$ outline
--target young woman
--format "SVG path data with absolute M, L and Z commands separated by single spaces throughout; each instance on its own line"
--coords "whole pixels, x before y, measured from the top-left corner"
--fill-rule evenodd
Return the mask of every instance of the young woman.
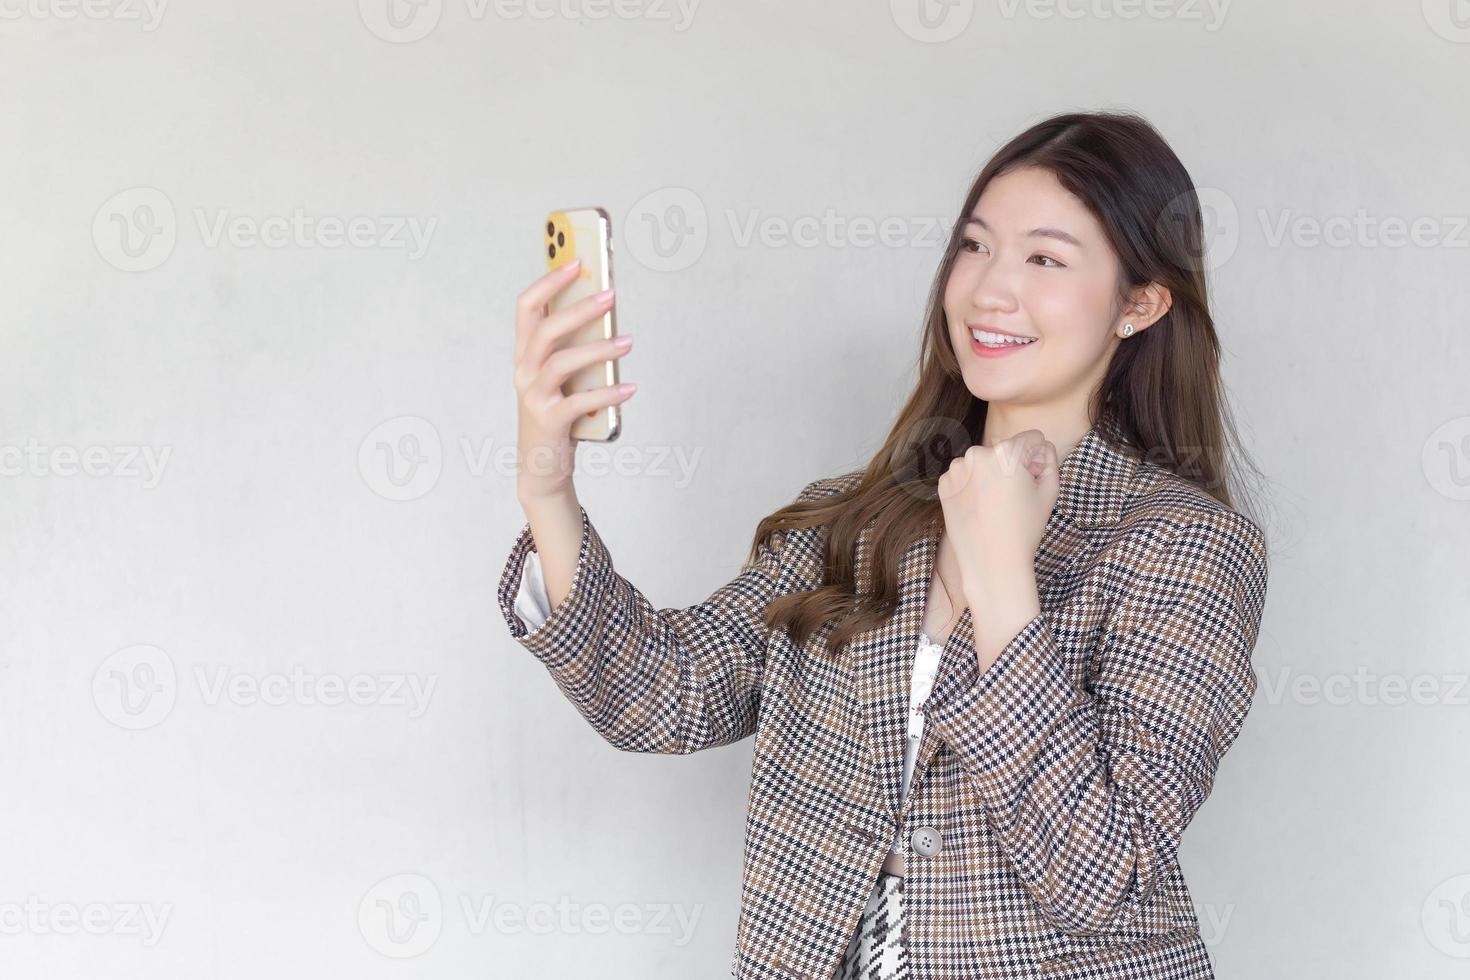
M 1187 171 L 1155 130 L 1132 114 L 1076 113 L 1045 120 L 1009 142 L 981 171 L 958 214 L 931 293 L 916 385 L 879 453 L 864 469 L 809 483 L 792 503 L 761 521 L 744 571 L 697 606 L 657 609 L 621 574 L 573 490 L 569 427 L 576 414 L 628 397 L 609 388 L 562 398 L 559 385 L 577 366 L 626 353 L 627 341 L 551 351 L 557 339 L 606 309 L 607 297 L 546 317 L 544 305 L 567 281 L 561 272 L 537 280 L 518 302 L 515 380 L 520 402 L 518 498 L 528 518 L 506 564 L 497 595 L 512 635 L 543 662 L 568 699 L 610 744 L 628 751 L 686 753 L 756 735 L 734 976 L 753 978 L 1028 978 L 1204 980 L 1214 975 L 1176 852 L 1250 706 L 1256 683 L 1250 659 L 1265 601 L 1268 551 L 1259 525 L 1232 507 L 1223 442 L 1227 430 L 1215 331 L 1207 304 L 1199 204 Z

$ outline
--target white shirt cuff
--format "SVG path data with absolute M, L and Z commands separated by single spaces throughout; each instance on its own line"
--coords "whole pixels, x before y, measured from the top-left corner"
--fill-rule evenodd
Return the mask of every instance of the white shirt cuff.
M 550 600 L 546 592 L 538 553 L 529 550 L 524 558 L 521 580 L 514 604 L 515 613 L 527 624 L 528 631 L 536 629 L 550 616 Z

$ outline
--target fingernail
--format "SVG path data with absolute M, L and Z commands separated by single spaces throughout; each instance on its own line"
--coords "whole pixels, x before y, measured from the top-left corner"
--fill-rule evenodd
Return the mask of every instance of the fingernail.
M 575 270 L 580 267 L 581 262 L 581 258 L 575 258 L 569 262 L 563 267 L 565 271 Z
M 632 344 L 633 338 L 631 334 L 621 334 L 613 339 L 613 345 L 617 348 L 622 349 L 626 349 Z
M 604 302 L 609 299 L 615 294 L 613 288 L 596 293 L 594 298 L 599 302 Z
M 629 394 L 636 390 L 638 386 L 634 383 L 623 383 L 619 385 L 619 392 L 623 394 Z

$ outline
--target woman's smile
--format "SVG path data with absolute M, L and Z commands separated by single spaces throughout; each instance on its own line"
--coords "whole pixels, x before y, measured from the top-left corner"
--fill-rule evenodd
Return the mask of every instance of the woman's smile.
M 1028 341 L 1021 341 L 1002 334 L 998 334 L 980 330 L 971 330 L 970 350 L 978 356 L 987 358 L 1004 357 L 1031 346 L 1036 342 L 1034 338 Z

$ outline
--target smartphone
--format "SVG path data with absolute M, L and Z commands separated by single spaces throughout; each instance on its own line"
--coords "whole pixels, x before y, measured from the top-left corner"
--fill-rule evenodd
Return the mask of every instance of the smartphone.
M 611 222 L 607 212 L 599 206 L 551 211 L 543 225 L 544 248 L 548 269 L 554 270 L 578 258 L 583 261 L 576 279 L 553 298 L 548 306 L 548 313 L 554 313 L 590 295 L 613 287 Z M 618 438 L 621 430 L 620 404 L 615 404 L 583 414 L 573 424 L 569 434 L 576 440 L 609 442 Z M 562 393 L 568 395 L 619 383 L 618 360 L 609 359 L 578 370 L 563 384 Z M 616 307 L 561 339 L 556 349 L 616 337 Z

